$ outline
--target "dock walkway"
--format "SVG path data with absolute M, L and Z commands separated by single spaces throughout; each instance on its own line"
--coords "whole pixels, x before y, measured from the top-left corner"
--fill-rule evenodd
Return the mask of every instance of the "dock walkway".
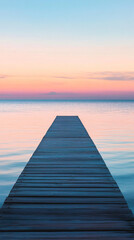
M 80 120 L 77 116 L 58 116 L 49 129 L 19 177 L 2 207 L 0 213 L 0 239 L 11 240 L 23 240 L 57 239 L 82 240 L 86 239 L 99 240 L 123 240 L 134 239 L 134 231 L 133 216 L 118 186 L 109 171 L 99 152 L 88 134 Z

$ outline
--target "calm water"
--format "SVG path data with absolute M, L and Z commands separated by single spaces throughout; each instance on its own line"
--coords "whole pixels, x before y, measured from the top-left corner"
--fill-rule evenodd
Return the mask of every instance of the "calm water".
M 123 193 L 130 207 L 134 211 L 134 102 L 112 102 L 68 101 L 11 101 L 13 102 L 5 101 L 0 101 L 0 180 L 0 206 L 1 206 L 19 175 L 43 136 L 54 119 L 56 115 L 77 115 L 80 117 L 88 132 L 93 139 L 115 179 Z

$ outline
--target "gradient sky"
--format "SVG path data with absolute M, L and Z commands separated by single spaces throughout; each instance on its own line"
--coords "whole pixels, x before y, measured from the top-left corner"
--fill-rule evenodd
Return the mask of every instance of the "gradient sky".
M 38 0 L 0 0 L 0 98 L 39 98 L 43 99 L 74 98 L 87 98 L 91 99 L 98 98 L 123 98 L 134 99 L 134 0 Z

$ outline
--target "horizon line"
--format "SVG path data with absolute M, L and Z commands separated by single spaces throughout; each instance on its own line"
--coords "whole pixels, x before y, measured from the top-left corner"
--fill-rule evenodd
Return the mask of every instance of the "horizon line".
M 18 99 L 20 98 L 4 99 L 0 98 L 0 101 L 134 101 L 134 97 L 133 99 L 129 98 L 110 98 L 96 99 L 98 98 L 94 99 L 79 99 L 81 98 L 75 99 L 68 99 L 70 98 L 66 99 L 67 98 L 63 99 L 42 99 L 36 98 L 38 99 L 26 98 L 22 98 Z

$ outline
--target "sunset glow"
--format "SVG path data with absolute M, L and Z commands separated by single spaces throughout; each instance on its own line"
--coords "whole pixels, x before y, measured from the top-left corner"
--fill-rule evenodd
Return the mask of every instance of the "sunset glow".
M 123 0 L 116 1 L 82 0 L 63 1 L 59 0 L 39 1 L 33 0 L 25 1 L 10 0 L 0 1 L 0 27 L 1 31 L 0 46 L 0 99 L 32 98 L 43 99 L 76 99 L 87 99 L 108 98 L 134 99 L 134 35 L 132 31 L 134 27 L 134 17 L 133 13 L 134 5 L 134 0 L 127 1 Z

